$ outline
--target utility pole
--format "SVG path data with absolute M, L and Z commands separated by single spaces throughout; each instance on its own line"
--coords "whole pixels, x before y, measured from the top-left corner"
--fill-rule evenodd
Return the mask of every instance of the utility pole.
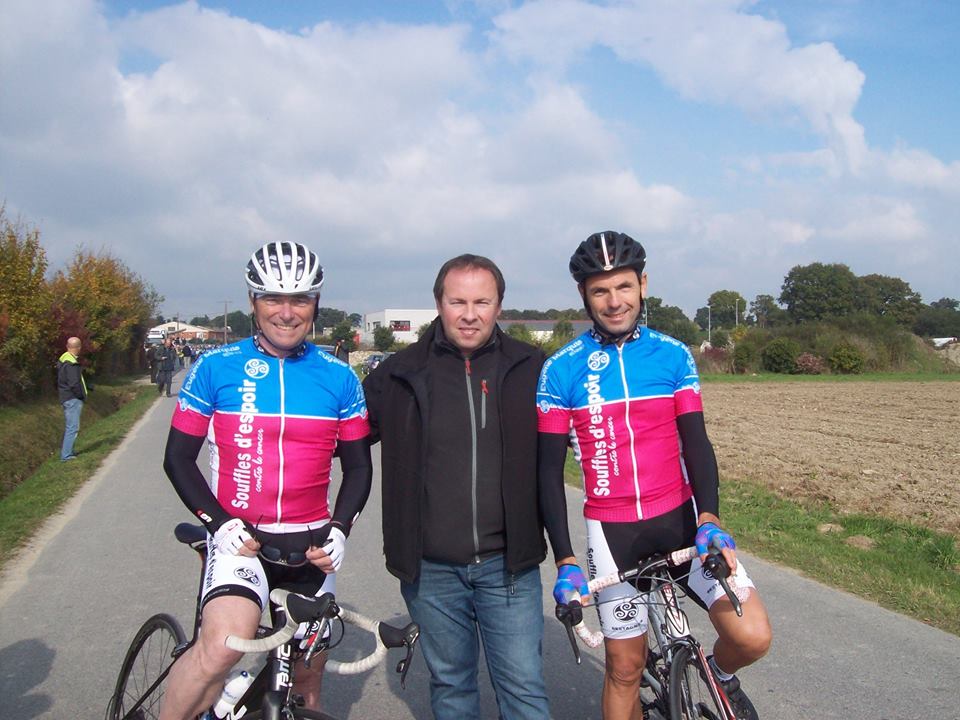
M 738 327 L 739 323 L 739 298 L 735 298 L 735 327 Z
M 712 341 L 712 310 L 710 305 L 708 302 L 708 343 L 712 344 L 711 339 Z
M 229 301 L 227 300 L 223 300 L 224 305 L 223 322 L 223 344 L 226 345 L 227 343 L 227 332 L 228 328 L 227 321 L 227 308 Z

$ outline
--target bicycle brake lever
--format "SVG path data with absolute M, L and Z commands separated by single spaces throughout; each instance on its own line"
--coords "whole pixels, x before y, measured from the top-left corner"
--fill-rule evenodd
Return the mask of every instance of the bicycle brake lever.
M 566 604 L 557 604 L 555 614 L 557 618 L 564 626 L 577 664 L 581 664 L 581 657 L 579 649 L 573 630 L 573 626 L 582 620 L 582 610 L 579 600 L 572 600 Z
M 419 638 L 420 631 L 419 626 L 415 623 L 410 623 L 406 629 L 406 635 L 404 639 L 404 645 L 406 648 L 406 654 L 404 658 L 398 662 L 395 671 L 400 674 L 401 689 L 405 689 L 405 679 L 411 663 L 413 659 L 416 644 Z
M 717 549 L 711 548 L 708 556 L 704 564 L 705 567 L 720 584 L 725 593 L 730 600 L 738 617 L 742 617 L 743 613 L 741 603 L 735 592 L 730 587 L 727 579 L 731 574 L 730 569 L 723 557 Z
M 410 645 L 407 649 L 405 657 L 399 661 L 396 667 L 396 672 L 400 674 L 401 689 L 405 689 L 405 679 L 414 655 L 414 646 Z
M 743 613 L 742 606 L 739 599 L 734 591 L 730 587 L 726 578 L 718 578 L 721 586 L 730 600 L 738 617 L 742 617 Z

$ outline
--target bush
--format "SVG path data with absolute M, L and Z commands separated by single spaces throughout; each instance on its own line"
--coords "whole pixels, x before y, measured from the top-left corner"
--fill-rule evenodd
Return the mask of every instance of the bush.
M 865 361 L 863 354 L 858 348 L 849 343 L 840 343 L 834 349 L 829 358 L 830 367 L 835 372 L 846 374 L 859 374 L 864 371 Z
M 798 374 L 813 375 L 818 375 L 822 374 L 826 371 L 827 366 L 823 359 L 818 356 L 811 353 L 803 352 L 797 358 L 794 371 Z
M 727 331 L 720 329 L 712 330 L 711 337 L 711 345 L 715 348 L 724 348 L 728 346 L 730 342 L 730 337 Z
M 794 373 L 797 359 L 801 351 L 800 345 L 795 341 L 785 337 L 780 337 L 770 342 L 762 352 L 761 356 L 764 369 L 770 372 L 779 373 Z
M 754 345 L 746 342 L 742 342 L 737 344 L 734 349 L 732 365 L 734 373 L 743 374 L 751 372 L 757 369 L 758 364 L 760 357 L 759 349 Z
M 731 360 L 731 354 L 727 349 L 720 347 L 709 347 L 700 354 L 699 361 L 699 368 L 700 372 L 711 373 L 729 373 L 732 371 Z

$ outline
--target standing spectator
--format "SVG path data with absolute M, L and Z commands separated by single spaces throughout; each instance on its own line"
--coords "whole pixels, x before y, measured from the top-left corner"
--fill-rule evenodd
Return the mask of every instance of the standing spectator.
M 64 410 L 65 428 L 61 450 L 61 461 L 65 462 L 76 458 L 74 451 L 74 443 L 78 434 L 82 408 L 88 392 L 82 369 L 78 361 L 83 345 L 78 337 L 70 337 L 66 344 L 66 350 L 60 357 L 58 363 L 58 395 Z
M 191 364 L 191 359 L 193 356 L 193 349 L 189 343 L 184 343 L 182 355 L 186 368 L 189 368 Z
M 181 339 L 176 346 L 176 351 L 179 368 L 183 369 L 185 365 L 184 354 L 184 343 Z
M 150 380 L 151 384 L 156 384 L 157 380 L 157 364 L 155 359 L 156 347 L 150 344 L 145 344 L 144 350 L 150 373 Z
M 475 255 L 462 255 L 443 264 L 433 288 L 439 317 L 419 341 L 384 360 L 364 381 L 373 441 L 382 442 L 383 536 L 387 570 L 398 578 L 411 617 L 422 628 L 421 645 L 429 669 L 432 713 L 438 720 L 480 719 L 478 680 L 479 645 L 482 641 L 501 719 L 549 718 L 541 650 L 543 627 L 542 594 L 539 564 L 545 558 L 544 523 L 553 528 L 554 518 L 541 519 L 537 478 L 537 427 L 535 393 L 543 356 L 539 350 L 503 334 L 496 325 L 504 292 L 503 274 L 491 260 Z M 576 562 L 558 549 L 553 552 L 561 562 Z
M 166 397 L 171 397 L 171 392 L 172 378 L 176 371 L 177 355 L 170 338 L 167 338 L 162 346 L 158 346 L 156 357 L 156 361 L 158 365 L 158 393 L 162 395 L 166 387 Z

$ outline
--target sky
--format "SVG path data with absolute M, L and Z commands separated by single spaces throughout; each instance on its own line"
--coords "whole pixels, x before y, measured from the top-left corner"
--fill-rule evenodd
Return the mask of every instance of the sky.
M 0 15 L 0 198 L 8 216 L 38 228 L 52 271 L 62 268 L 79 249 L 113 254 L 162 294 L 164 316 L 211 316 L 247 307 L 242 270 L 252 251 L 268 241 L 294 239 L 314 249 L 326 270 L 322 305 L 362 313 L 388 308 L 429 308 L 435 274 L 444 260 L 468 251 L 497 261 L 508 281 L 504 307 L 546 309 L 580 306 L 566 263 L 579 242 L 601 229 L 625 231 L 647 248 L 650 293 L 692 315 L 716 289 L 777 296 L 790 268 L 815 262 L 847 264 L 858 276 L 876 273 L 903 278 L 927 302 L 960 295 L 960 132 L 960 3 L 949 0 L 637 0 L 620 2 L 471 0 L 357 2 L 353 0 L 188 0 L 4 0 Z

